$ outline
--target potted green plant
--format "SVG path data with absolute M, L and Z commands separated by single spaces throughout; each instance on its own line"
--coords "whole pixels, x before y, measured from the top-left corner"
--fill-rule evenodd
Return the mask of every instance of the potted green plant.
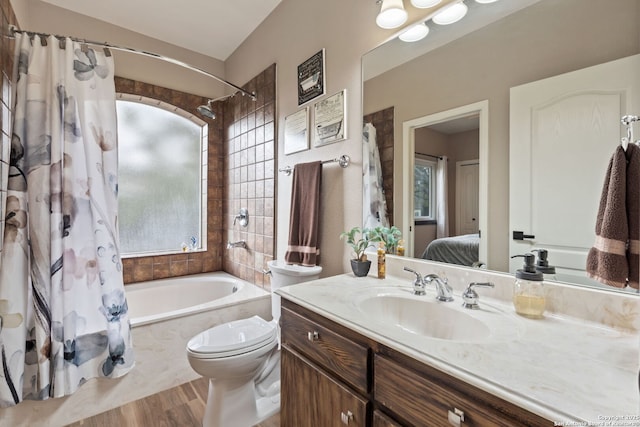
M 370 269 L 371 261 L 367 260 L 365 251 L 371 244 L 371 239 L 372 235 L 371 230 L 366 228 L 354 227 L 349 231 L 345 231 L 340 234 L 340 238 L 345 240 L 347 245 L 351 247 L 356 257 L 350 260 L 353 273 L 358 277 L 363 277 L 367 275 Z
M 377 226 L 372 231 L 371 242 L 383 242 L 385 247 L 385 252 L 388 254 L 396 254 L 398 245 L 401 239 L 402 235 L 401 231 L 395 226 L 387 227 Z

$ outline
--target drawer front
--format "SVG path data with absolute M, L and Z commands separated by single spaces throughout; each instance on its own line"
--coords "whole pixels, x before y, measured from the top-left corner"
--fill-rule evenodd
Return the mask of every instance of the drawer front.
M 451 388 L 446 384 L 438 383 L 385 357 L 376 354 L 374 362 L 374 396 L 376 401 L 387 408 L 410 425 L 432 426 L 455 425 L 455 421 L 459 420 L 461 426 L 502 426 L 525 425 L 530 426 L 553 425 L 552 423 L 543 422 L 536 416 L 525 420 L 512 418 L 507 410 L 503 413 L 479 400 L 473 400 Z M 503 402 L 505 408 L 511 404 Z M 464 421 L 460 418 L 463 413 Z
M 368 370 L 368 348 L 339 335 L 327 328 L 315 322 L 305 318 L 283 307 L 281 316 L 282 326 L 282 343 L 295 349 L 315 363 L 333 374 L 365 395 L 368 390 L 367 374 Z

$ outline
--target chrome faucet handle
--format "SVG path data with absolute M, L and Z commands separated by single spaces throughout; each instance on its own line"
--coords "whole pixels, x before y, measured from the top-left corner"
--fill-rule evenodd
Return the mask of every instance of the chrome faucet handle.
M 407 267 L 404 267 L 404 270 L 415 274 L 416 277 L 412 283 L 414 290 L 414 292 L 413 290 L 414 295 L 424 295 L 426 294 L 425 289 L 425 284 L 424 282 L 421 274 Z
M 453 295 L 453 291 L 452 287 L 448 283 L 448 279 L 439 277 L 437 274 L 430 274 L 424 277 L 425 284 L 429 284 L 435 282 L 437 293 L 436 300 L 443 302 L 450 302 L 454 300 Z
M 463 307 L 469 309 L 478 309 L 479 307 L 478 303 L 479 297 L 477 293 L 473 288 L 476 287 L 492 287 L 496 286 L 491 282 L 474 282 L 469 284 L 469 285 L 462 295 L 463 303 Z
M 247 227 L 249 220 L 249 216 L 248 209 L 246 208 L 241 208 L 239 212 L 234 218 L 233 225 L 236 225 L 236 222 L 239 218 L 240 222 L 241 227 Z

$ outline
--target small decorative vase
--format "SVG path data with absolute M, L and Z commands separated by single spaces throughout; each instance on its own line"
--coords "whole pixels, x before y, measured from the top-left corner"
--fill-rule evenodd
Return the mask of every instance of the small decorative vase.
M 350 260 L 351 264 L 352 270 L 355 276 L 358 277 L 362 277 L 367 276 L 371 266 L 371 260 L 363 261 L 352 259 Z

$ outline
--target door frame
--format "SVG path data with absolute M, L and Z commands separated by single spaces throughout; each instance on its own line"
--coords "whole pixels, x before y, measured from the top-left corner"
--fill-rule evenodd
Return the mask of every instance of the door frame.
M 415 129 L 476 114 L 479 116 L 479 228 L 481 235 L 479 250 L 479 260 L 487 264 L 488 249 L 487 238 L 489 234 L 488 225 L 488 197 L 489 121 L 489 100 L 484 100 L 478 102 L 410 120 L 403 122 L 402 140 L 402 185 L 405 195 L 402 201 L 402 223 L 401 230 L 405 240 L 405 249 L 408 254 L 414 254 L 415 228 L 413 218 L 413 208 L 414 202 L 413 198 L 414 188 L 413 176 L 415 151 Z

